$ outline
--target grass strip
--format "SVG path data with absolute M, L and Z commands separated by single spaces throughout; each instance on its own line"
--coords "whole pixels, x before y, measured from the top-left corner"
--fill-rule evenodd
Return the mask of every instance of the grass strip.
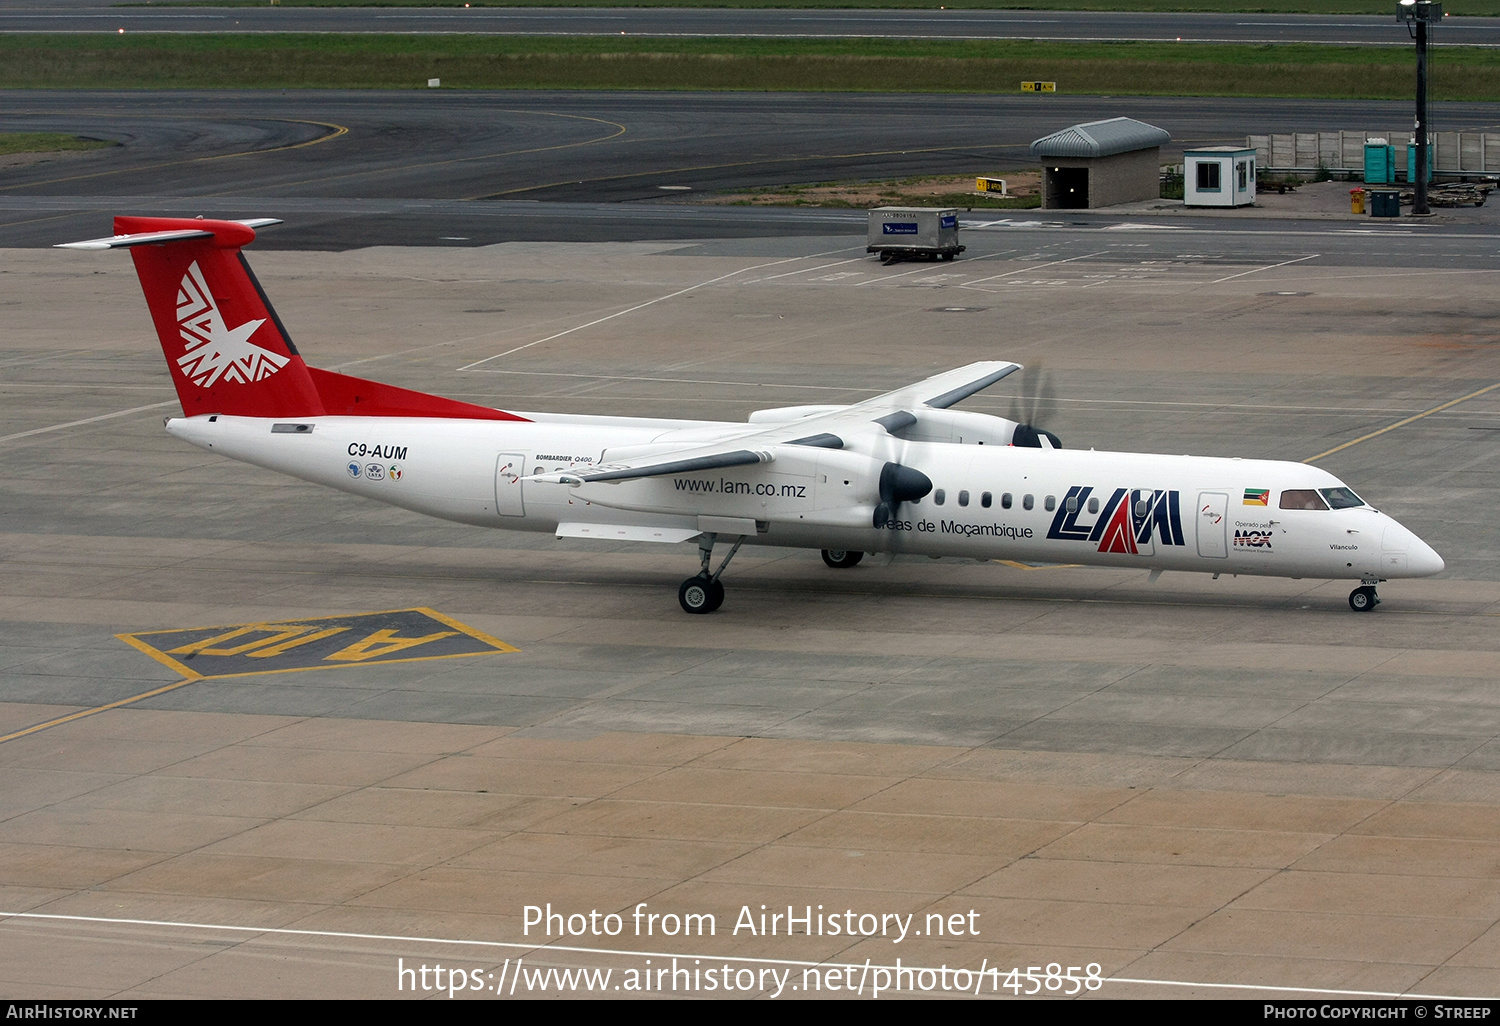
M 64 133 L 20 132 L 16 133 L 0 133 L 0 156 L 24 153 L 40 153 L 96 149 L 118 144 L 111 141 L 84 138 Z
M 930 0 L 628 0 L 493 0 L 471 0 L 473 7 L 678 7 L 752 9 L 773 8 L 796 9 L 929 9 L 939 6 L 952 10 L 1006 10 L 1132 12 L 1283 13 L 1394 15 L 1394 4 L 1385 0 L 943 0 L 940 6 Z M 379 7 L 402 8 L 466 7 L 463 0 L 278 0 L 281 7 Z M 1444 0 L 1444 11 L 1455 16 L 1500 16 L 1500 0 Z M 172 4 L 172 6 L 265 7 L 269 0 L 205 0 L 201 3 Z M 164 6 L 137 2 L 120 6 Z
M 990 196 L 968 192 L 928 194 L 907 194 L 897 191 L 879 196 L 878 205 L 930 207 L 952 207 L 965 210 L 986 209 L 1038 209 L 1042 203 L 1040 195 L 1007 197 Z M 870 209 L 873 204 L 869 202 L 858 202 L 832 197 L 809 198 L 798 194 L 793 189 L 779 192 L 766 192 L 735 199 L 730 205 L 741 206 L 765 206 Z
M 1023 79 L 1054 80 L 1064 94 L 1251 96 L 1382 99 L 1408 99 L 1414 84 L 1414 55 L 1409 47 L 969 41 L 690 39 L 302 34 L 168 36 L 140 33 L 121 36 L 0 35 L 0 88 L 417 88 L 438 77 L 446 88 L 861 91 L 1015 93 Z M 1493 100 L 1500 96 L 1500 50 L 1447 47 L 1437 50 L 1432 63 L 1432 96 L 1444 100 Z

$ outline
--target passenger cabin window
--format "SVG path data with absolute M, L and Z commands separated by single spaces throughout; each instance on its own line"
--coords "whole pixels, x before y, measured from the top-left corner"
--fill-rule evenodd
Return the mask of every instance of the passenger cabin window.
M 1364 501 L 1356 494 L 1346 487 L 1319 489 L 1321 495 L 1333 509 L 1353 508 L 1365 505 Z
M 958 505 L 965 508 L 969 503 L 969 492 L 966 490 L 961 490 L 958 495 Z
M 1308 489 L 1299 490 L 1285 490 L 1281 493 L 1280 502 L 1280 509 L 1297 510 L 1327 510 L 1327 506 L 1316 490 Z
M 1056 500 L 1054 496 L 1050 495 L 1045 497 L 1045 503 L 1044 503 L 1046 511 L 1050 512 L 1056 509 Z
M 1077 513 L 1079 506 L 1077 496 L 1068 496 L 1065 501 L 1065 508 L 1070 513 Z
M 1032 494 L 1027 494 L 1023 496 L 1022 505 L 1025 510 L 1029 510 L 1033 509 L 1034 501 Z
M 940 488 L 934 492 L 934 504 L 940 506 L 944 504 L 945 500 L 945 490 Z
M 987 491 L 981 494 L 981 506 L 984 508 L 990 508 L 992 504 L 992 494 Z
M 1001 508 L 1008 510 L 1012 508 L 1013 498 L 1011 493 L 1003 493 L 1001 497 Z
M 1087 505 L 1089 514 L 1097 514 L 1099 507 L 1099 501 L 1097 497 L 1091 497 Z

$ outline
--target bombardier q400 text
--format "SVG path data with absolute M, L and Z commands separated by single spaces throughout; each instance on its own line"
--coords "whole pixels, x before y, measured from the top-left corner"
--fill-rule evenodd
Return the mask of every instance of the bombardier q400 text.
M 698 543 L 701 570 L 678 589 L 684 611 L 708 614 L 723 602 L 722 572 L 743 543 L 819 549 L 830 567 L 852 567 L 867 553 L 999 558 L 1178 571 L 1357 580 L 1348 602 L 1356 612 L 1374 609 L 1380 580 L 1435 575 L 1445 565 L 1433 548 L 1322 469 L 1290 462 L 1064 450 L 1053 435 L 1021 422 L 951 408 L 1020 368 L 1008 362 L 974 363 L 854 404 L 762 410 L 737 423 L 500 411 L 306 366 L 240 252 L 271 219 L 235 221 L 118 217 L 113 237 L 66 245 L 79 249 L 130 248 L 184 413 L 165 422 L 169 434 L 224 456 L 436 517 L 487 527 L 553 532 L 559 537 Z M 711 557 L 719 541 L 731 546 L 716 570 Z

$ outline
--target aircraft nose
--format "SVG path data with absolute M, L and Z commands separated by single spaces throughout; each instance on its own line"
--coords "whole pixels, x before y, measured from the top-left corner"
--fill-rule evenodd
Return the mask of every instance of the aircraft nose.
M 1393 520 L 1388 520 L 1383 536 L 1382 547 L 1382 566 L 1387 576 L 1417 577 L 1428 576 L 1441 572 L 1445 566 L 1443 559 L 1430 546 L 1408 529 Z
M 1441 572 L 1445 567 L 1444 561 L 1440 555 L 1422 540 L 1414 537 L 1412 545 L 1408 552 L 1408 570 L 1414 576 L 1429 576 Z

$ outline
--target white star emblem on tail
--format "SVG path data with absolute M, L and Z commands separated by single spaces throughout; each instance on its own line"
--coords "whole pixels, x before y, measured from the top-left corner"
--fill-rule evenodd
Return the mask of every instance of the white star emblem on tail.
M 249 339 L 265 320 L 256 318 L 232 329 L 227 327 L 195 260 L 182 279 L 177 297 L 177 319 L 186 352 L 176 360 L 184 374 L 199 387 L 211 387 L 222 377 L 225 381 L 249 384 L 273 375 L 289 361 L 289 357 L 275 353 L 251 343 Z

